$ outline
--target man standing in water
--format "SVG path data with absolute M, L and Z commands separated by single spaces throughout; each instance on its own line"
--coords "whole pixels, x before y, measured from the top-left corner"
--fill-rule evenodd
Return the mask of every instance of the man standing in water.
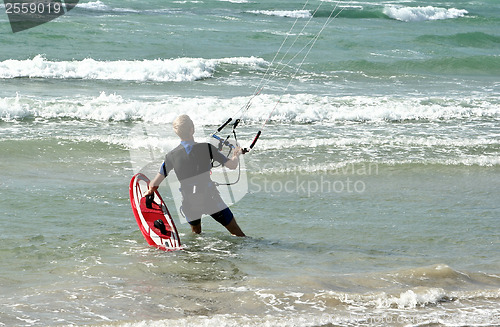
M 148 196 L 153 194 L 172 169 L 174 170 L 181 185 L 182 201 L 181 209 L 191 227 L 193 233 L 201 234 L 201 215 L 206 214 L 210 215 L 231 233 L 237 236 L 245 236 L 236 221 L 232 213 L 220 196 L 215 184 L 210 177 L 210 172 L 214 160 L 233 171 L 239 164 L 239 156 L 242 152 L 239 147 L 234 150 L 232 158 L 228 158 L 218 151 L 216 147 L 208 143 L 195 143 L 194 138 L 194 124 L 188 115 L 181 115 L 174 120 L 173 125 L 174 132 L 181 138 L 181 144 L 167 154 L 159 172 L 149 185 L 149 190 L 143 195 Z

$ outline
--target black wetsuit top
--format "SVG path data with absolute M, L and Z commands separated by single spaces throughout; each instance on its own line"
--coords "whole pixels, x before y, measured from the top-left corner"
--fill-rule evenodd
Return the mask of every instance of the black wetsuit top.
M 172 150 L 166 155 L 160 171 L 165 177 L 173 169 L 175 172 L 178 179 L 181 184 L 181 188 L 188 187 L 194 185 L 210 184 L 212 182 L 210 178 L 210 171 L 212 167 L 212 162 L 216 161 L 223 165 L 229 160 L 228 158 L 218 151 L 216 147 L 208 143 L 198 143 L 187 141 L 183 141 L 181 144 Z

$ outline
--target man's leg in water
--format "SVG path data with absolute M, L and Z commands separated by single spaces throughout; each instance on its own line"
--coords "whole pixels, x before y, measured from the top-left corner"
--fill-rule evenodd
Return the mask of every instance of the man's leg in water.
M 232 234 L 236 236 L 242 237 L 246 236 L 242 231 L 236 221 L 231 211 L 228 207 L 225 207 L 224 209 L 215 213 L 211 215 L 214 219 L 222 225 Z
M 198 234 L 202 233 L 201 232 L 201 218 L 193 221 L 188 221 L 191 227 L 193 233 Z
M 246 236 L 240 228 L 236 221 L 236 220 L 233 216 L 233 218 L 229 224 L 225 226 L 228 231 L 235 236 L 244 237 Z
M 236 221 L 234 217 L 229 224 L 225 226 L 228 231 L 235 236 L 244 237 L 246 236 L 242 231 Z M 191 225 L 192 232 L 196 234 L 201 234 L 201 223 L 197 225 Z
M 196 234 L 201 234 L 201 224 L 195 226 L 191 225 L 192 232 Z

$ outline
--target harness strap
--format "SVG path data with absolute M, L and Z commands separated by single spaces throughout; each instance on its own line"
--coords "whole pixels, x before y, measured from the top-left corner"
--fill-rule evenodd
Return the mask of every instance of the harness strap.
M 212 151 L 211 146 L 212 145 L 208 144 L 209 151 L 211 163 L 211 167 L 213 168 L 214 164 L 213 154 Z

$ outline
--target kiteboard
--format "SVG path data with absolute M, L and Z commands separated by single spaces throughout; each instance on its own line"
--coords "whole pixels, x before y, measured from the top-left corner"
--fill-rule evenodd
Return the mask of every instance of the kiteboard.
M 130 200 L 134 215 L 140 230 L 149 245 L 154 246 L 165 251 L 173 251 L 182 249 L 179 235 L 169 211 L 158 191 L 153 195 L 147 199 L 142 195 L 148 190 L 150 181 L 144 174 L 138 173 L 132 177 L 129 188 Z

